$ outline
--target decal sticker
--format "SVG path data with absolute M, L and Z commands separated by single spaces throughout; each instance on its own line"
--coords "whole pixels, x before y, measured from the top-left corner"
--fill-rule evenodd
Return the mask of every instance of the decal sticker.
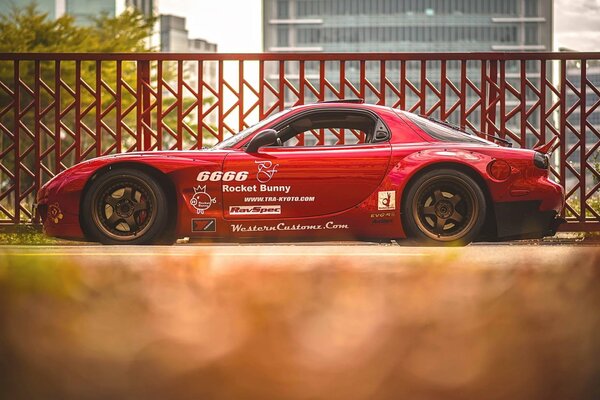
M 264 184 L 256 185 L 245 185 L 235 186 L 223 184 L 223 192 L 258 192 L 279 192 L 283 193 L 288 194 L 291 189 L 291 185 L 285 185 L 273 186 Z
M 391 211 L 387 211 L 383 212 L 379 212 L 375 213 L 370 213 L 371 223 L 376 224 L 388 224 L 393 222 L 393 217 L 395 217 L 395 212 Z
M 305 224 L 299 223 L 293 224 L 289 224 L 282 222 L 275 225 L 255 225 L 233 224 L 231 226 L 232 232 L 262 232 L 285 231 L 304 231 L 327 230 L 342 230 L 349 229 L 349 226 L 345 224 L 338 224 L 331 221 L 329 221 L 323 225 L 321 224 Z
M 228 182 L 231 181 L 236 181 L 241 182 L 247 180 L 249 173 L 246 171 L 228 171 L 224 172 L 222 171 L 212 171 L 214 172 L 206 171 L 200 171 L 197 177 L 197 181 L 200 182 L 209 181 L 213 182 L 224 181 Z
M 381 191 L 379 192 L 378 193 L 378 210 L 395 210 L 396 205 L 395 198 L 395 191 Z
M 371 213 L 370 216 L 372 218 L 386 218 L 395 217 L 395 212 L 378 212 L 376 213 Z
M 54 203 L 49 206 L 48 210 L 48 214 L 50 218 L 50 220 L 56 224 L 61 220 L 62 220 L 64 216 L 60 208 L 58 203 Z
M 254 161 L 257 165 L 258 169 L 257 174 L 257 180 L 262 183 L 265 183 L 269 182 L 277 171 L 276 168 L 278 164 L 273 165 L 272 161 Z
M 197 214 L 204 214 L 204 211 L 210 208 L 211 205 L 216 202 L 216 198 L 212 198 L 206 191 L 206 186 L 199 186 L 194 188 L 194 194 L 190 201 L 190 205 L 196 209 Z
M 281 205 L 266 205 L 264 206 L 229 206 L 229 213 L 232 215 L 266 215 L 264 214 L 270 215 L 281 214 Z
M 198 219 L 192 219 L 191 232 L 216 232 L 216 220 L 213 218 L 200 218 Z
M 249 203 L 272 202 L 315 202 L 315 196 L 280 196 L 278 197 L 245 197 L 243 202 Z

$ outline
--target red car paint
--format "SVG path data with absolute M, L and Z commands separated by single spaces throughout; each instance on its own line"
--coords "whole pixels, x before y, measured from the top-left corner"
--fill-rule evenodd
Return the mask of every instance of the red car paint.
M 79 164 L 57 175 L 38 192 L 38 208 L 41 213 L 45 231 L 50 236 L 84 240 L 85 236 L 80 224 L 80 207 L 83 193 L 91 179 L 106 170 L 126 165 L 134 165 L 159 171 L 171 181 L 175 189 L 177 204 L 170 205 L 176 209 L 176 236 L 216 240 L 234 240 L 248 238 L 285 240 L 303 238 L 318 240 L 337 239 L 385 239 L 406 237 L 402 223 L 401 207 L 404 191 L 411 179 L 424 168 L 446 165 L 460 165 L 473 171 L 479 176 L 491 203 L 489 208 L 493 211 L 495 204 L 528 201 L 539 201 L 537 212 L 553 211 L 560 214 L 564 205 L 564 189 L 548 178 L 548 171 L 534 166 L 534 150 L 508 148 L 490 144 L 440 142 L 427 134 L 404 115 L 390 108 L 364 104 L 318 103 L 294 108 L 262 128 L 267 129 L 303 113 L 318 110 L 367 110 L 375 114 L 385 123 L 391 135 L 388 141 L 379 143 L 335 146 L 296 147 L 264 147 L 254 154 L 245 153 L 244 147 L 259 130 L 227 150 L 172 151 L 128 153 L 96 158 Z M 504 160 L 511 166 L 511 173 L 505 181 L 498 181 L 488 174 L 488 165 L 495 160 Z M 543 236 L 547 231 L 531 232 L 534 236 Z M 51 212 L 63 218 L 51 217 Z

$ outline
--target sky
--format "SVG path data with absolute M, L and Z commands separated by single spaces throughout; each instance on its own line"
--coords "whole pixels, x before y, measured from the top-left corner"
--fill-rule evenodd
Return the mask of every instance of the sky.
M 219 52 L 235 53 L 240 52 L 250 53 L 262 51 L 262 0 L 158 0 L 159 13 L 176 15 L 186 17 L 190 38 L 201 38 L 217 44 Z
M 556 49 L 559 47 L 566 47 L 574 50 L 583 51 L 600 51 L 600 0 L 555 0 L 554 13 L 554 21 L 555 35 L 554 40 Z
M 191 38 L 202 38 L 218 44 L 220 52 L 262 52 L 261 0 L 159 0 L 159 12 L 187 17 L 187 27 Z M 555 51 L 561 46 L 581 51 L 600 51 L 600 0 L 554 0 Z

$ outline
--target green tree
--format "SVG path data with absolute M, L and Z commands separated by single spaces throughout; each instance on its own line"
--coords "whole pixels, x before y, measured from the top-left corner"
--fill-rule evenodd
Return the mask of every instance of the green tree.
M 155 22 L 155 18 L 146 18 L 136 10 L 128 10 L 115 17 L 101 15 L 94 19 L 92 24 L 85 26 L 77 25 L 73 17 L 66 15 L 54 20 L 38 10 L 34 3 L 24 8 L 13 8 L 0 17 L 0 53 L 77 52 L 150 52 L 149 41 Z M 64 153 L 75 140 L 64 132 L 75 132 L 76 119 L 74 108 L 61 118 L 63 132 L 55 132 L 55 115 L 53 103 L 56 93 L 60 94 L 59 110 L 68 110 L 74 99 L 69 90 L 56 84 L 56 64 L 52 61 L 40 61 L 40 79 L 49 90 L 43 88 L 39 91 L 41 110 L 51 106 L 51 111 L 36 122 L 33 107 L 26 112 L 21 121 L 22 125 L 19 129 L 20 148 L 18 154 L 26 154 L 26 149 L 35 141 L 40 145 L 43 153 L 54 144 L 52 134 L 61 135 L 58 144 Z M 17 169 L 14 151 L 9 149 L 12 142 L 8 136 L 10 132 L 15 132 L 15 125 L 11 92 L 15 91 L 17 84 L 14 79 L 14 61 L 0 61 L 0 111 L 9 110 L 0 119 L 4 129 L 0 130 L 0 153 L 8 150 L 0 161 L 6 169 L 20 175 L 20 192 L 36 184 L 32 175 L 39 174 L 41 182 L 51 178 L 44 170 L 55 171 L 54 152 L 50 152 L 42 161 L 42 168 L 36 170 L 32 152 L 23 160 L 27 165 L 27 169 Z M 91 89 L 82 88 L 80 92 L 80 108 L 84 109 L 95 102 L 94 92 L 102 92 L 101 111 L 106 110 L 114 100 L 112 93 L 116 87 L 116 61 L 101 62 L 101 76 L 105 86 L 96 87 L 97 65 L 92 61 L 83 61 L 79 64 L 82 81 Z M 22 83 L 33 91 L 35 87 L 36 65 L 35 61 L 19 60 L 19 76 Z M 64 60 L 60 64 L 60 77 L 66 86 L 73 90 L 76 86 L 75 73 L 77 62 Z M 136 85 L 136 63 L 124 62 L 122 66 L 122 77 L 135 91 Z M 14 181 L 4 168 L 0 168 L 0 194 L 10 188 Z M 22 87 L 19 91 L 21 98 L 19 107 L 23 111 L 35 98 L 26 88 Z M 81 134 L 80 154 L 95 144 L 92 135 Z M 103 117 L 104 124 L 112 130 L 116 124 L 116 111 L 112 110 Z M 92 108 L 82 122 L 95 131 L 96 109 Z M 6 209 L 14 209 L 14 198 L 12 194 L 0 201 L 0 206 Z M 35 132 L 35 125 L 39 121 L 51 132 L 38 132 L 39 136 L 31 137 L 26 131 Z M 134 101 L 136 97 L 124 91 L 122 103 L 125 108 Z M 67 167 L 78 161 L 76 151 L 71 151 L 64 163 Z M 125 122 L 135 129 L 135 112 Z M 0 210 L 0 220 L 5 217 Z M 89 153 L 89 158 L 96 153 Z
M 55 20 L 50 20 L 46 14 L 38 11 L 34 3 L 24 8 L 13 7 L 8 13 L 0 16 L 0 52 L 131 52 L 150 51 L 147 40 L 150 36 L 156 19 L 145 17 L 136 10 L 128 10 L 115 17 L 100 15 L 93 20 L 93 24 L 86 26 L 76 25 L 74 18 L 66 14 Z

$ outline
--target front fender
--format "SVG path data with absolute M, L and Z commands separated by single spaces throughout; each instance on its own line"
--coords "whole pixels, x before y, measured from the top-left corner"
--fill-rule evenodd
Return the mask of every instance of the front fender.
M 80 208 L 84 190 L 94 176 L 98 173 L 119 166 L 141 166 L 156 170 L 167 176 L 176 175 L 179 171 L 191 169 L 196 170 L 203 165 L 221 164 L 221 160 L 200 160 L 195 156 L 174 156 L 168 157 L 158 154 L 125 154 L 98 158 L 83 162 L 62 172 L 56 176 L 39 190 L 37 196 L 38 209 L 41 217 L 45 232 L 51 236 L 75 239 L 84 239 L 84 234 L 80 225 Z

